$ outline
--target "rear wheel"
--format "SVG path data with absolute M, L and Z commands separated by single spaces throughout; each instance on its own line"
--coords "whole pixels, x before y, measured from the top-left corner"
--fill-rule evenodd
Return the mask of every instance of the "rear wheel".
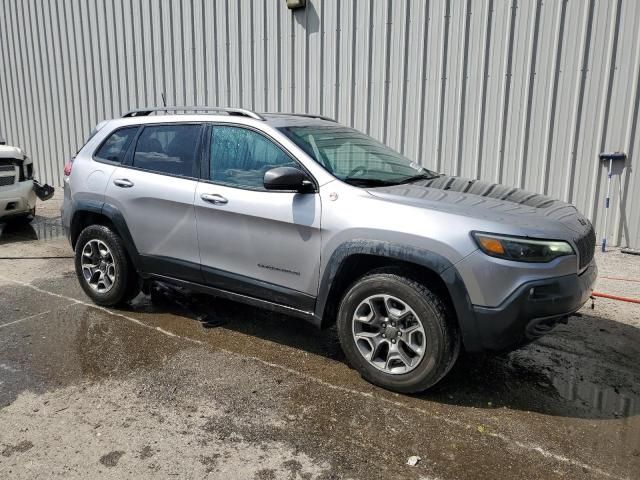
M 139 287 L 135 271 L 128 258 L 122 241 L 118 235 L 106 226 L 100 225 L 92 225 L 85 228 L 78 237 L 75 248 L 75 263 L 76 273 L 83 290 L 96 304 L 104 306 L 113 306 L 134 298 L 139 292 Z
M 424 285 L 410 278 L 405 272 L 393 270 L 382 270 L 370 274 L 355 282 L 344 295 L 340 305 L 337 322 L 340 342 L 350 363 L 370 382 L 388 389 L 405 393 L 424 391 L 442 379 L 455 363 L 460 349 L 460 337 L 454 320 L 444 301 Z

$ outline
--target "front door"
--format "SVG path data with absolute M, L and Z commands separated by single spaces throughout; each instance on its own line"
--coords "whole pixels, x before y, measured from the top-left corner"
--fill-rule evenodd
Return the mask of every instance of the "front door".
M 277 192 L 265 190 L 263 184 L 264 172 L 278 166 L 299 166 L 293 158 L 264 134 L 249 128 L 226 125 L 212 125 L 209 130 L 209 168 L 196 190 L 195 205 L 202 268 L 205 280 L 210 285 L 308 311 L 312 310 L 318 286 L 320 251 L 320 232 L 321 204 L 318 193 Z
M 198 282 L 202 281 L 195 219 L 194 202 L 199 166 L 199 148 L 202 126 L 198 124 L 163 124 L 144 126 L 123 166 L 118 167 L 113 173 L 106 190 L 105 202 L 114 206 L 121 212 L 140 256 L 143 268 L 146 272 L 160 274 Z

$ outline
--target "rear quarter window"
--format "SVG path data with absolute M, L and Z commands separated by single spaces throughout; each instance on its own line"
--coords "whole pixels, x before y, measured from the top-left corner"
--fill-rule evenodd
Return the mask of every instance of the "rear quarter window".
M 103 142 L 94 155 L 95 159 L 115 163 L 122 163 L 128 148 L 136 134 L 138 130 L 138 126 L 133 127 L 128 127 L 119 129 L 115 131 Z

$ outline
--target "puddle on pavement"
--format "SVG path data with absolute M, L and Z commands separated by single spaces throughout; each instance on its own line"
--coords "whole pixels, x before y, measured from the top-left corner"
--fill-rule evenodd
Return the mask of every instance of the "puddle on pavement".
M 18 222 L 0 223 L 0 245 L 11 243 L 37 240 L 46 242 L 64 237 L 65 236 L 60 217 L 50 218 L 36 216 L 31 223 L 23 224 Z
M 177 352 L 192 346 L 181 341 L 91 307 L 75 304 L 60 308 L 48 314 L 9 326 L 0 332 L 0 407 L 11 403 L 20 392 L 27 390 L 39 392 L 80 381 L 131 375 L 138 371 L 157 368 Z M 33 291 L 25 288 L 25 294 L 32 295 Z

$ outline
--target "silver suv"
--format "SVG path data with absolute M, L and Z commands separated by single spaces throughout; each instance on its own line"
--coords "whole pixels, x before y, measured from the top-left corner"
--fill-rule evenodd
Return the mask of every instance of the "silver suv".
M 63 223 L 75 254 L 76 273 L 85 292 L 98 304 L 108 306 L 127 301 L 157 281 L 178 285 L 195 292 L 212 294 L 295 316 L 324 328 L 335 324 L 347 359 L 368 381 L 398 392 L 417 392 L 434 385 L 451 369 L 462 347 L 470 352 L 510 350 L 540 337 L 573 314 L 589 299 L 597 273 L 594 257 L 595 237 L 591 223 L 571 205 L 516 188 L 433 173 L 360 132 L 319 116 L 284 114 L 260 114 L 240 109 L 185 107 L 134 110 L 121 118 L 101 123 L 65 171 Z

